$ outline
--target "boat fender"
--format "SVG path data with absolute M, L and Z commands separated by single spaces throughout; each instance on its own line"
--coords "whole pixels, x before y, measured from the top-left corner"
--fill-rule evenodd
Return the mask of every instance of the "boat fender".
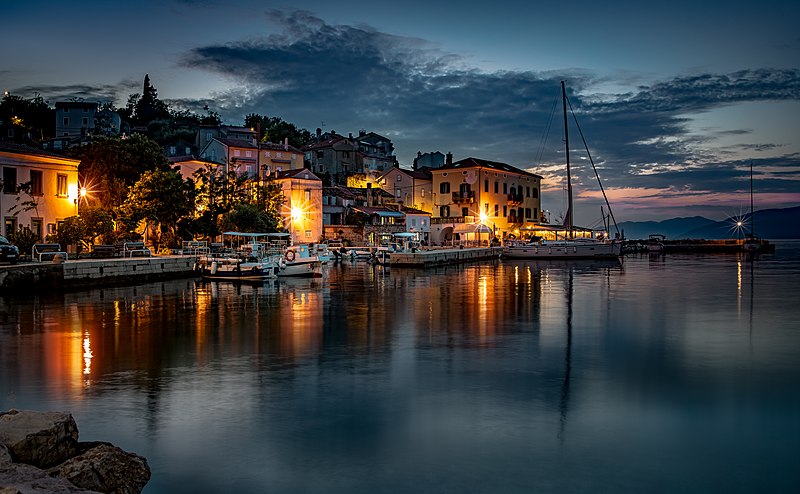
M 296 255 L 294 251 L 293 251 L 290 250 L 285 253 L 285 257 L 286 261 L 291 262 L 295 260 Z
M 213 261 L 211 264 L 211 268 L 210 271 L 212 275 L 216 274 L 218 269 L 218 265 L 217 261 Z

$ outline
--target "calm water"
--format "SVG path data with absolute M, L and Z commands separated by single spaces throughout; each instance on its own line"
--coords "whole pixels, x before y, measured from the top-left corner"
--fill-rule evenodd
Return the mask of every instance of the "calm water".
M 351 264 L 330 267 L 323 280 L 296 280 L 258 287 L 181 281 L 31 298 L 0 297 L 0 408 L 67 410 L 75 415 L 83 440 L 106 440 L 147 457 L 154 474 L 145 493 L 218 492 L 500 492 L 800 492 L 800 242 L 783 242 L 775 254 L 751 262 L 736 256 L 628 257 L 622 264 L 499 262 L 422 271 L 375 268 Z

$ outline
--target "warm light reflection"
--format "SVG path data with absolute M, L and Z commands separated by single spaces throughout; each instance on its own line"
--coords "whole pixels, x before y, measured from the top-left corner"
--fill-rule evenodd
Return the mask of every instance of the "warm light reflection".
M 88 376 L 91 372 L 91 363 L 93 356 L 91 348 L 91 344 L 90 335 L 88 331 L 84 333 L 83 346 L 83 357 L 84 363 L 83 374 Z
M 742 307 L 741 308 L 742 300 L 742 285 L 743 281 L 742 274 L 742 261 L 741 256 L 737 261 L 737 306 L 738 312 L 740 315 Z

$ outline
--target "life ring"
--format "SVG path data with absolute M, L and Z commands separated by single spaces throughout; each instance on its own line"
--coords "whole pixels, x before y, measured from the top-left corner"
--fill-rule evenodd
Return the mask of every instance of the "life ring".
M 296 253 L 294 251 L 290 250 L 287 250 L 285 254 L 285 258 L 287 262 L 292 262 L 294 261 L 296 257 Z

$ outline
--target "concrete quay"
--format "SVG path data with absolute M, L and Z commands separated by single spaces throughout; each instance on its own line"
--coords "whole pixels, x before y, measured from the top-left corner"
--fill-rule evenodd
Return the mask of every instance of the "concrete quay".
M 388 266 L 423 268 L 477 261 L 493 259 L 499 258 L 502 254 L 502 247 L 485 247 L 481 248 L 467 248 L 445 249 L 419 250 L 413 252 L 391 253 L 388 262 Z
M 30 292 L 44 290 L 90 287 L 97 287 L 191 277 L 195 276 L 194 267 L 196 256 L 156 256 L 149 257 L 73 260 L 62 262 L 34 262 L 0 267 L 0 292 L 9 293 Z

